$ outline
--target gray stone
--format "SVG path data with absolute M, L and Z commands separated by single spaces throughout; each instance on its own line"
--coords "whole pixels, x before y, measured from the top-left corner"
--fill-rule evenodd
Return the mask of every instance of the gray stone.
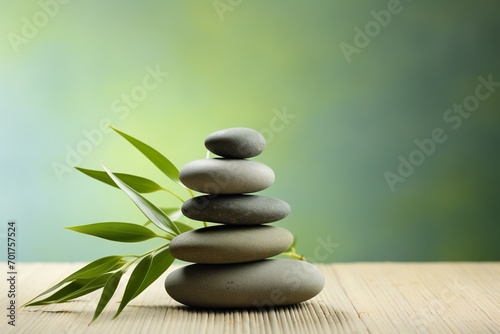
M 185 186 L 189 188 L 200 192 L 212 194 L 233 194 L 250 193 L 262 190 L 267 188 L 273 184 L 275 177 L 274 173 L 270 167 L 256 161 L 240 159 L 227 159 L 217 158 L 215 159 L 204 159 L 192 161 L 183 167 L 180 171 L 180 179 Z
M 208 150 L 217 155 L 228 158 L 247 158 L 254 157 L 262 153 L 266 145 L 266 142 L 263 136 L 258 132 L 250 128 L 238 127 L 236 128 L 229 128 L 215 132 L 206 137 L 205 141 L 205 145 Z
M 279 227 L 260 225 L 255 226 L 214 226 L 186 232 L 175 237 L 170 243 L 170 251 L 173 256 L 178 259 L 190 262 L 206 264 L 220 264 L 250 262 L 265 259 L 279 254 L 288 249 L 293 244 L 293 235 L 287 230 Z
M 253 195 L 206 195 L 197 197 L 187 200 L 182 206 L 182 213 L 189 218 L 200 221 L 212 222 L 236 225 L 251 225 L 267 223 L 277 221 L 283 219 L 290 213 L 291 209 L 288 203 L 276 198 Z
M 171 297 L 181 303 L 192 307 L 215 308 L 255 308 L 281 306 L 299 303 L 316 296 L 324 287 L 324 279 L 322 273 L 314 266 L 304 261 L 283 259 L 273 259 L 247 263 L 219 265 L 195 264 L 183 267 L 173 272 L 166 278 L 165 285 L 166 290 Z

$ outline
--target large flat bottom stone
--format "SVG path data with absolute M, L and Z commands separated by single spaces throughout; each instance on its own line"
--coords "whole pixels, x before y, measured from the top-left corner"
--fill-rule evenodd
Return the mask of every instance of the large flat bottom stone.
M 260 308 L 290 305 L 305 301 L 317 295 L 324 288 L 324 279 L 322 273 L 314 266 L 304 261 L 283 259 L 273 259 L 247 263 L 219 265 L 197 264 L 190 265 L 176 270 L 167 277 L 165 283 L 166 290 L 171 297 L 182 304 L 193 307 L 210 308 Z

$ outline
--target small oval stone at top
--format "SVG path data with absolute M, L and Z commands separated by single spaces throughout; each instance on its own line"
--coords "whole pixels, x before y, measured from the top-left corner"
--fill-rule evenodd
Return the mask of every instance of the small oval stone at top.
M 217 155 L 228 158 L 237 158 L 241 159 L 254 157 L 262 153 L 265 148 L 266 144 L 265 138 L 257 131 L 249 128 L 241 127 L 236 127 L 234 128 L 230 128 L 217 131 L 207 136 L 205 140 L 205 147 L 211 152 Z

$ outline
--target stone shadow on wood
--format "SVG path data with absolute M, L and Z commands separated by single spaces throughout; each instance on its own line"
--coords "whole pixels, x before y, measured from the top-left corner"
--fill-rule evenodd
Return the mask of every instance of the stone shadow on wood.
M 128 305 L 129 308 L 145 308 L 158 311 L 165 308 L 167 313 L 164 317 L 184 317 L 187 315 L 197 315 L 203 313 L 217 315 L 240 314 L 244 313 L 250 316 L 255 315 L 261 315 L 268 314 L 273 311 L 275 312 L 295 314 L 294 318 L 298 319 L 302 322 L 322 324 L 328 323 L 337 326 L 347 326 L 348 323 L 352 323 L 353 318 L 358 318 L 356 314 L 350 314 L 347 312 L 320 301 L 309 301 L 293 305 L 258 308 L 233 308 L 229 309 L 197 308 L 189 307 L 181 305 Z

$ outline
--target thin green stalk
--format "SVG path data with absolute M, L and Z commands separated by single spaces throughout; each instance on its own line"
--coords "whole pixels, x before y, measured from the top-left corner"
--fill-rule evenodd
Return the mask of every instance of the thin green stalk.
M 292 251 L 282 253 L 282 255 L 289 256 L 289 257 L 303 261 L 306 261 L 306 259 L 303 255 L 299 254 L 296 253 L 295 249 L 290 250 Z
M 128 257 L 134 257 L 135 259 L 131 261 L 124 265 L 120 270 L 122 270 L 124 273 L 128 267 L 134 263 L 148 255 L 160 250 L 164 248 L 169 246 L 169 243 L 167 243 L 167 244 L 146 252 L 140 255 L 125 255 Z
M 135 259 L 128 262 L 121 268 L 120 267 L 120 271 L 124 273 L 128 268 L 131 265 L 137 261 L 140 257 L 138 255 Z
M 178 195 L 172 191 L 162 187 L 161 190 L 165 191 L 169 193 L 178 199 L 183 203 L 186 201 Z
M 122 257 L 130 257 L 137 258 L 140 256 L 133 254 L 124 254 L 126 255 L 122 255 Z
M 157 237 L 165 239 L 171 241 L 175 236 L 171 234 L 167 234 L 163 236 L 159 235 L 157 235 Z

